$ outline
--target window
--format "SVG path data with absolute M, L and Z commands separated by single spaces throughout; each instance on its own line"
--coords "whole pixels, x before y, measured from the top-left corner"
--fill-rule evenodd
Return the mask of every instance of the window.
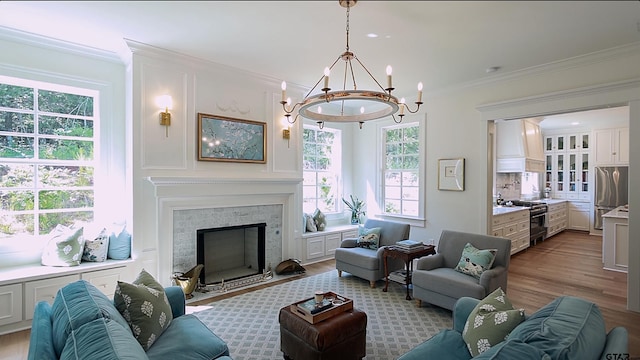
M 98 91 L 89 90 L 0 76 L 0 204 L 0 236 L 10 236 L 20 234 L 32 234 L 37 235 L 49 233 L 58 224 L 71 225 L 75 222 L 92 222 L 94 215 L 94 171 L 96 160 L 98 118 L 97 113 Z
M 420 144 L 419 139 L 420 128 L 418 124 L 405 124 L 397 126 L 383 128 L 383 138 L 385 148 L 383 169 L 384 213 L 390 215 L 419 216 L 419 148 Z
M 306 213 L 312 213 L 316 208 L 320 209 L 323 213 L 338 213 L 339 183 L 341 165 L 341 134 L 340 130 L 334 129 L 320 129 L 309 126 L 304 126 L 303 141 L 303 211 Z

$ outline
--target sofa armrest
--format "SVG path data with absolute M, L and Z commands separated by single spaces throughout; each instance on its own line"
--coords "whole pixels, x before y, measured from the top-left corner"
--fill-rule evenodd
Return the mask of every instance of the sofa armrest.
M 443 267 L 444 263 L 444 257 L 441 253 L 429 256 L 425 256 L 418 259 L 416 265 L 416 270 L 431 270 Z
M 460 297 L 456 302 L 454 306 L 453 313 L 453 330 L 462 333 L 464 327 L 469 315 L 480 301 L 481 300 L 469 297 Z
M 479 282 L 485 289 L 489 289 L 494 288 L 495 282 L 500 280 L 498 278 L 503 276 L 507 269 L 503 266 L 497 266 L 483 272 L 480 276 Z M 506 293 L 506 289 L 502 289 L 505 291 Z
M 625 327 L 618 326 L 611 329 L 607 335 L 605 347 L 601 355 L 601 360 L 605 360 L 617 358 L 613 354 L 629 354 L 628 345 L 628 333 Z
M 340 247 L 345 248 L 353 248 L 357 246 L 357 238 L 348 238 L 343 240 L 342 241 Z
M 165 288 L 165 292 L 169 301 L 172 310 L 173 318 L 176 318 L 185 314 L 185 296 L 183 291 L 180 286 L 171 286 Z
M 37 303 L 34 311 L 29 345 L 28 360 L 52 360 L 57 359 L 53 344 L 52 313 L 52 307 L 48 302 L 42 301 Z

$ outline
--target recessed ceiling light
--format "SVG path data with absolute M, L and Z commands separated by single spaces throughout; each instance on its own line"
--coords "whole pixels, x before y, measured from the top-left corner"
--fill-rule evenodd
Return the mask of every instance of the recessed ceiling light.
M 574 126 L 581 124 L 577 121 L 575 121 L 570 123 L 570 124 Z
M 367 37 L 372 38 L 377 38 L 378 36 L 377 34 L 373 33 L 369 33 L 368 32 Z
M 488 68 L 484 71 L 487 73 L 492 73 L 497 71 L 501 69 L 501 67 L 499 66 L 493 66 Z

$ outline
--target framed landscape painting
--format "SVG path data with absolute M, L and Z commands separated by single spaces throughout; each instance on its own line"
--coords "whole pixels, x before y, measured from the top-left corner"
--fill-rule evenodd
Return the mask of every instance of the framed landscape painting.
M 255 121 L 238 119 L 208 114 L 198 113 L 198 160 L 203 161 L 241 162 L 248 163 L 266 163 L 266 123 Z

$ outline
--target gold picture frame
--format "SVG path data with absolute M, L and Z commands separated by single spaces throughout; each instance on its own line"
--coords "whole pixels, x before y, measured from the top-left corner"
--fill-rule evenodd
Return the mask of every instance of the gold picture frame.
M 438 159 L 438 190 L 455 191 L 464 191 L 464 182 L 465 158 L 459 158 L 455 159 Z
M 199 161 L 243 162 L 244 163 L 266 163 L 266 123 L 256 121 L 237 119 L 228 117 L 198 113 L 197 156 Z

